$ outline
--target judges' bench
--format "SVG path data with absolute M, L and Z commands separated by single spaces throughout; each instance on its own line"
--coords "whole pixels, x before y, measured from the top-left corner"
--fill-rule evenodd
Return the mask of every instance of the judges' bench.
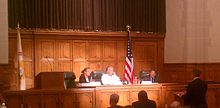
M 8 108 L 105 108 L 109 106 L 109 98 L 112 93 L 117 93 L 120 97 L 118 104 L 123 105 L 128 105 L 135 101 L 139 100 L 138 99 L 137 95 L 140 90 L 146 90 L 150 99 L 156 101 L 158 108 L 164 108 L 165 104 L 169 104 L 171 101 L 175 99 L 174 93 L 184 90 L 187 84 L 167 83 L 159 83 L 161 84 L 138 85 L 130 85 L 108 86 L 86 87 L 82 87 L 71 89 L 32 89 L 24 91 L 6 91 L 4 94 Z M 209 108 L 220 108 L 220 84 L 209 84 L 208 88 L 207 99 Z

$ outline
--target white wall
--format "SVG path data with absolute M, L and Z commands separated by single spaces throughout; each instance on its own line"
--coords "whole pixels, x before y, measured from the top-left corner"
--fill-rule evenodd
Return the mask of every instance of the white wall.
M 7 1 L 9 0 L 0 0 L 0 64 L 4 64 L 8 63 L 8 9 L 7 5 L 8 7 Z
M 167 28 L 165 40 L 165 63 L 207 63 L 220 62 L 220 0 L 166 0 L 166 28 Z

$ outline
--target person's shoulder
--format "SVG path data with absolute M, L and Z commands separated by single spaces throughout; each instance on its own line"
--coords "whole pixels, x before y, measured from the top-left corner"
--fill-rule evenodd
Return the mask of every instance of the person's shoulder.
M 80 79 L 85 77 L 82 73 L 80 76 Z
M 157 103 L 153 100 L 148 99 L 148 101 L 152 103 Z
M 198 78 L 193 81 L 191 82 L 194 83 L 201 83 L 206 84 L 208 83 L 200 78 Z
M 148 98 L 148 104 L 149 102 L 152 106 L 156 106 L 156 102 L 152 100 L 149 100 Z
M 136 101 L 132 103 L 132 106 L 138 104 L 139 102 L 140 101 Z
M 124 108 L 124 107 L 120 105 L 115 105 L 117 106 L 111 106 L 107 108 Z

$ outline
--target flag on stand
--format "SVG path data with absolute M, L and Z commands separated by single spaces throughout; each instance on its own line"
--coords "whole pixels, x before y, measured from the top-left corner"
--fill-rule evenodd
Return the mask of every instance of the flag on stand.
M 20 31 L 19 25 L 18 23 L 17 32 L 17 52 L 18 56 L 17 54 L 18 59 L 17 57 L 18 61 L 18 70 L 19 78 L 20 90 L 26 90 L 26 84 L 25 77 L 24 66 L 24 62 L 22 48 L 21 42 Z
M 134 82 L 134 73 L 133 69 L 134 67 L 133 60 L 132 47 L 131 43 L 130 30 L 129 31 L 130 27 L 131 26 L 126 26 L 128 30 L 127 29 L 128 33 L 128 38 L 127 49 L 127 53 L 125 63 L 125 78 L 129 83 L 133 84 Z

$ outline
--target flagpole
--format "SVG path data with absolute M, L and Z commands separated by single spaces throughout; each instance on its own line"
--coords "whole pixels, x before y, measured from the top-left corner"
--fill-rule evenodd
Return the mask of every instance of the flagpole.
M 132 45 L 131 41 L 130 30 L 131 29 L 130 25 L 127 25 L 126 28 L 127 28 L 128 36 L 127 51 L 127 53 L 125 61 L 125 78 L 128 82 L 129 84 L 133 84 L 134 82 L 134 71 L 133 68 L 134 70 L 133 66 L 134 68 L 133 60 L 132 47 L 131 43 Z
M 24 65 L 23 54 L 21 42 L 20 30 L 19 23 L 18 24 L 16 30 L 17 28 L 17 57 L 18 67 L 18 71 L 19 85 L 20 90 L 26 90 L 26 83 L 25 78 Z
M 130 32 L 131 26 L 130 25 L 126 25 L 127 30 L 128 34 L 129 40 L 131 40 Z

